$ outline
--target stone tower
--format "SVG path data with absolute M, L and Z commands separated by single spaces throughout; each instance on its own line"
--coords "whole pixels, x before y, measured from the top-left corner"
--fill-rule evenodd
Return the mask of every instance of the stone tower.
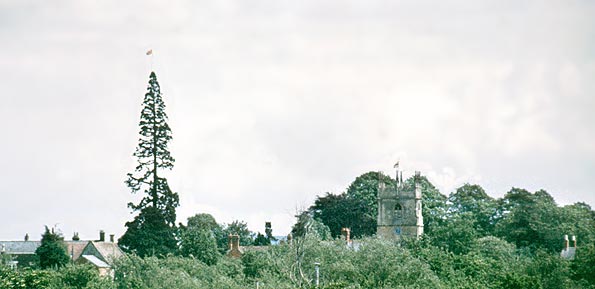
M 419 238 L 423 233 L 422 198 L 421 188 L 419 183 L 420 173 L 416 172 L 414 178 L 414 189 L 409 191 L 405 190 L 403 185 L 402 174 L 399 170 L 398 164 L 394 166 L 397 170 L 397 175 L 395 185 L 388 186 L 380 182 L 378 189 L 378 207 L 377 230 L 377 236 L 389 239 L 401 239 L 402 237 Z

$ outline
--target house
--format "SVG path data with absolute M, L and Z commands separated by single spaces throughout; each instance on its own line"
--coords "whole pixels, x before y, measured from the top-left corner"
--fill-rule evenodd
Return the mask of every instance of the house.
M 114 239 L 114 235 L 110 235 L 110 241 L 105 241 L 105 232 L 100 230 L 99 240 L 87 241 L 78 240 L 76 233 L 73 241 L 65 241 L 66 250 L 69 255 L 72 262 L 78 264 L 89 264 L 94 266 L 102 276 L 111 275 L 111 266 L 114 260 L 124 255 Z M 3 256 L 9 256 L 5 259 L 10 259 L 9 264 L 13 267 L 19 266 L 24 267 L 28 267 L 33 265 L 38 262 L 38 258 L 34 251 L 41 245 L 41 241 L 29 241 L 27 235 L 24 241 L 0 241 L 0 251 Z
M 40 246 L 41 242 L 39 241 L 25 241 L 0 241 L 0 253 L 4 257 L 1 259 L 7 261 L 11 267 L 22 266 L 30 266 L 38 262 L 38 258 L 35 253 L 36 249 Z
M 89 264 L 95 267 L 98 271 L 100 276 L 114 276 L 110 265 L 93 255 L 81 255 L 81 257 L 77 259 L 76 264 Z

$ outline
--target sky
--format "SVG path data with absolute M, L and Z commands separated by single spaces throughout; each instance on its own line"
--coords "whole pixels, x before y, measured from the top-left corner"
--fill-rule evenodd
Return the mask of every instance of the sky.
M 173 134 L 169 148 L 177 163 L 167 175 L 171 188 L 180 194 L 179 223 L 198 213 L 211 213 L 219 223 L 245 220 L 251 230 L 264 232 L 264 221 L 271 221 L 274 235 L 287 235 L 297 211 L 309 207 L 318 194 L 343 192 L 357 176 L 372 170 L 393 174 L 392 165 L 399 159 L 406 177 L 419 170 L 446 195 L 467 182 L 481 185 L 488 194 L 498 199 L 513 187 L 548 191 L 561 206 L 581 201 L 595 207 L 595 1 L 536 1 L 514 0 L 474 1 L 316 0 L 120 1 L 34 1 L 0 0 L 0 129 L 1 133 L 0 240 L 20 240 L 27 233 L 37 240 L 46 225 L 60 229 L 68 240 L 77 231 L 83 239 L 95 239 L 101 229 L 119 238 L 125 230 L 124 223 L 134 218 L 125 204 L 139 200 L 123 183 L 134 167 L 141 105 L 151 69 L 157 73 Z M 153 57 L 144 53 L 153 48 Z

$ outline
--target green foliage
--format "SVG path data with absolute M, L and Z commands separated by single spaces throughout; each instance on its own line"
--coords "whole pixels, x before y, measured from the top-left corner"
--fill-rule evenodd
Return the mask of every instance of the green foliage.
M 145 195 L 138 204 L 129 203 L 128 206 L 134 211 L 140 211 L 139 215 L 131 222 L 126 223 L 127 230 L 118 243 L 128 252 L 134 252 L 143 256 L 154 254 L 161 255 L 175 252 L 175 231 L 176 209 L 179 205 L 179 199 L 178 194 L 171 191 L 166 178 L 158 175 L 158 171 L 165 169 L 172 170 L 174 161 L 167 147 L 169 142 L 172 138 L 165 111 L 165 105 L 162 99 L 159 83 L 157 81 L 155 73 L 151 71 L 148 89 L 144 99 L 140 123 L 140 139 L 134 155 L 139 161 L 134 173 L 129 173 L 126 183 L 133 193 L 144 191 Z
M 365 201 L 356 197 L 348 198 L 346 194 L 335 195 L 328 193 L 325 195 L 316 199 L 314 205 L 309 208 L 310 214 L 316 219 L 328 226 L 333 238 L 340 236 L 342 228 L 349 228 L 352 230 L 354 237 L 376 234 L 376 217 L 372 216 L 372 211 L 377 209 L 367 207 Z
M 128 252 L 134 253 L 140 256 L 164 256 L 177 251 L 177 241 L 172 234 L 172 227 L 163 221 L 163 216 L 161 211 L 153 207 L 147 207 L 142 210 L 139 215 L 135 217 L 133 221 L 125 223 L 128 228 L 126 232 L 119 240 L 119 245 Z
M 296 238 L 291 244 L 268 246 L 262 250 L 245 252 L 240 260 L 222 256 L 216 264 L 208 265 L 195 258 L 170 255 L 162 258 L 129 255 L 116 261 L 114 265 L 115 275 L 113 280 L 99 277 L 93 268 L 85 266 L 68 266 L 57 269 L 16 271 L 0 267 L 0 288 L 123 288 L 182 288 L 254 288 L 257 281 L 260 288 L 314 288 L 315 272 L 313 263 L 320 263 L 320 288 L 525 288 L 592 288 L 593 248 L 587 249 L 572 262 L 543 250 L 532 252 L 516 249 L 514 244 L 492 236 L 482 237 L 468 243 L 468 250 L 464 253 L 456 254 L 433 245 L 427 240 L 412 240 L 402 243 L 374 238 L 364 238 L 356 240 L 349 246 L 342 240 L 323 241 L 314 233 L 306 233 L 304 237 Z
M 348 209 L 346 219 L 350 221 L 346 227 L 350 228 L 354 237 L 369 236 L 376 234 L 378 207 L 377 200 L 379 183 L 384 183 L 387 187 L 394 186 L 394 180 L 380 172 L 369 172 L 357 177 L 349 186 L 345 194 L 345 199 L 348 201 L 346 205 Z
M 350 185 L 345 193 L 336 195 L 327 192 L 324 196 L 318 196 L 314 203 L 309 209 L 309 213 L 317 220 L 319 220 L 329 228 L 332 237 L 340 236 L 342 228 L 350 228 L 354 237 L 371 236 L 376 233 L 377 219 L 377 203 L 378 187 L 379 183 L 383 183 L 389 186 L 393 186 L 394 182 L 391 178 L 379 172 L 369 172 L 357 177 Z
M 215 219 L 212 215 L 205 213 L 201 213 L 195 215 L 188 218 L 187 223 L 187 227 L 192 228 L 194 228 L 202 230 L 214 231 L 221 228 L 221 226 L 217 223 Z
M 424 233 L 427 235 L 433 235 L 434 231 L 443 226 L 446 222 L 448 208 L 447 203 L 447 198 L 424 176 L 420 176 L 418 179 L 418 184 L 420 185 L 422 194 L 422 201 L 423 207 L 422 214 L 424 222 Z M 415 185 L 415 178 L 413 176 L 404 181 L 404 190 L 413 190 Z
M 49 288 L 49 287 L 54 279 L 55 272 L 50 270 L 34 270 L 28 269 L 17 271 L 8 268 L 0 265 L 0 288 L 7 289 L 19 289 L 23 288 L 32 289 L 40 289 Z
M 271 244 L 271 241 L 264 235 L 260 233 L 259 232 L 253 242 L 254 245 L 257 246 L 267 246 Z
M 39 264 L 41 268 L 45 268 L 58 267 L 63 266 L 68 263 L 70 259 L 66 249 L 63 236 L 52 228 L 51 230 L 45 225 L 45 231 L 42 235 L 41 244 L 35 251 L 36 255 L 39 256 Z
M 246 222 L 238 220 L 234 220 L 234 221 L 226 226 L 223 231 L 226 236 L 235 234 L 239 235 L 240 239 L 240 245 L 245 246 L 252 245 L 253 241 L 253 237 L 254 233 L 249 230 Z
M 297 238 L 304 237 L 309 234 L 313 234 L 318 238 L 322 240 L 328 240 L 332 239 L 330 229 L 326 225 L 319 220 L 313 218 L 309 211 L 304 211 L 296 216 L 297 220 L 296 224 L 292 228 L 292 235 Z
M 50 288 L 77 289 L 112 288 L 112 283 L 109 277 L 100 277 L 97 269 L 90 265 L 71 265 L 66 266 L 55 273 L 54 278 L 51 284 Z
M 209 231 L 205 229 L 201 229 L 194 227 L 188 227 L 182 231 L 181 236 L 180 253 L 184 256 L 192 256 L 208 265 L 216 264 L 220 256 L 220 255 L 217 249 L 217 245 L 215 237 L 212 231 Z
M 497 202 L 486 193 L 480 185 L 464 184 L 449 196 L 448 200 L 450 204 L 449 214 L 454 215 L 459 215 L 466 214 L 465 218 L 470 218 L 474 220 L 474 228 L 480 235 L 484 236 L 492 233 L 494 224 L 493 219 L 496 214 L 497 208 Z
M 243 278 L 241 264 L 239 260 L 223 259 L 215 265 L 209 266 L 202 262 L 196 259 L 171 256 L 165 258 L 159 259 L 153 257 L 141 258 L 137 256 L 129 256 L 129 258 L 122 258 L 116 262 L 115 269 L 116 274 L 114 280 L 115 288 L 127 289 L 140 288 L 176 288 L 180 289 L 201 288 L 246 288 Z
M 572 262 L 571 266 L 573 274 L 573 279 L 581 281 L 595 288 L 595 243 L 591 243 L 581 247 L 579 251 L 578 249 L 574 260 Z
M 219 225 L 212 215 L 205 213 L 200 213 L 193 216 L 189 217 L 187 223 L 187 227 L 180 223 L 180 231 L 183 232 L 186 228 L 191 229 L 202 230 L 206 230 L 212 232 L 217 244 L 218 249 L 220 254 L 225 254 L 228 249 L 228 233 L 224 231 L 224 225 Z
M 568 218 L 563 218 L 564 210 L 556 205 L 551 196 L 544 191 L 539 191 L 534 194 L 531 194 L 524 190 L 514 188 L 508 192 L 500 202 L 502 204 L 500 220 L 495 227 L 495 234 L 517 245 L 517 247 L 529 247 L 533 249 L 543 248 L 552 252 L 559 252 L 562 248 L 562 238 L 564 234 L 571 234 L 575 226 L 571 224 L 575 221 Z

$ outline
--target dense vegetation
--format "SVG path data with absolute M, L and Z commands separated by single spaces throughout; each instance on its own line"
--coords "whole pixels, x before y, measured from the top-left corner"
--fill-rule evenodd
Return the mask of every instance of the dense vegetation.
M 371 216 L 376 209 L 373 201 L 377 181 L 389 182 L 393 180 L 377 173 L 367 173 L 357 178 L 344 195 L 327 194 L 319 197 L 310 209 L 298 215 L 293 231 L 295 236 L 292 242 L 245 252 L 241 259 L 225 258 L 228 234 L 239 234 L 244 246 L 255 242 L 255 234 L 249 231 L 244 222 L 236 221 L 228 225 L 220 224 L 209 214 L 198 214 L 188 219 L 187 224 L 180 224 L 177 235 L 179 247 L 174 253 L 159 257 L 142 257 L 132 254 L 115 262 L 115 278 L 101 278 L 93 268 L 69 265 L 61 268 L 11 270 L 7 268 L 0 269 L 0 288 L 256 288 L 256 282 L 260 288 L 315 288 L 314 262 L 320 262 L 320 288 L 595 288 L 595 212 L 583 202 L 559 207 L 550 195 L 542 190 L 533 193 L 517 188 L 512 189 L 499 199 L 491 198 L 479 185 L 465 184 L 447 196 L 442 195 L 426 178 L 421 177 L 426 235 L 419 240 L 405 240 L 399 243 L 375 238 L 369 224 L 354 228 L 363 228 L 364 232 L 353 231 L 357 237 L 350 246 L 338 237 L 340 228 L 354 223 L 359 216 Z M 572 260 L 562 259 L 560 255 L 565 234 L 578 236 L 577 256 Z M 412 186 L 413 179 L 407 179 L 405 185 Z

